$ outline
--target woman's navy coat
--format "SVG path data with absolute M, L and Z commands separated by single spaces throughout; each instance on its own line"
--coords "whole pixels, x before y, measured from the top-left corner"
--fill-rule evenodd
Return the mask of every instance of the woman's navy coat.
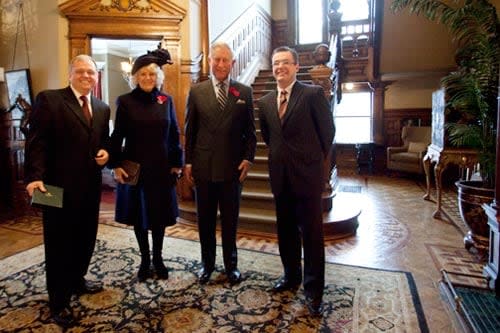
M 150 93 L 146 93 L 138 87 L 129 93 L 118 97 L 116 117 L 114 130 L 111 136 L 111 157 L 109 167 L 114 168 L 120 165 L 121 160 L 128 159 L 140 163 L 141 167 L 138 185 L 134 186 L 118 184 L 117 189 L 116 212 L 115 221 L 133 225 L 140 223 L 149 228 L 154 225 L 167 226 L 175 224 L 178 213 L 177 199 L 175 190 L 176 176 L 170 173 L 171 168 L 175 167 L 180 168 L 183 164 L 182 151 L 179 140 L 179 130 L 172 98 L 160 92 L 156 89 Z

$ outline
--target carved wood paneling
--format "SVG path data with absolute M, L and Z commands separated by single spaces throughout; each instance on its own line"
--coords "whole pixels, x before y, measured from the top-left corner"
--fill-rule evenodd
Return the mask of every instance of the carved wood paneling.
M 180 24 L 186 15 L 186 10 L 169 1 L 163 0 L 137 0 L 117 1 L 95 0 L 71 0 L 59 5 L 59 9 L 69 22 L 69 57 L 71 58 L 79 54 L 91 54 L 91 39 L 95 37 L 107 38 L 140 39 L 148 39 L 162 41 L 163 46 L 169 50 L 174 64 L 169 66 L 163 66 L 167 78 L 163 89 L 172 96 L 176 107 L 178 118 L 182 116 L 185 105 L 185 97 L 184 90 L 181 86 L 181 47 Z
M 23 198 L 24 190 L 22 187 L 24 176 L 24 143 L 25 139 L 21 129 L 21 113 L 16 109 L 10 113 L 1 113 L 0 116 L 0 209 L 6 211 L 17 211 L 21 208 L 18 204 L 26 204 L 25 200 L 16 200 L 16 198 Z M 17 190 L 19 186 L 22 190 Z
M 404 120 L 411 119 L 420 119 L 420 126 L 431 126 L 431 118 L 432 112 L 431 108 L 412 108 L 410 109 L 384 109 L 384 133 L 385 138 L 386 146 L 398 146 L 402 145 L 401 134 L 401 130 L 403 125 Z
M 272 29 L 273 36 L 272 45 L 272 49 L 276 49 L 275 48 L 280 46 L 287 45 L 288 43 L 288 20 L 284 19 L 285 20 L 276 20 L 273 22 Z

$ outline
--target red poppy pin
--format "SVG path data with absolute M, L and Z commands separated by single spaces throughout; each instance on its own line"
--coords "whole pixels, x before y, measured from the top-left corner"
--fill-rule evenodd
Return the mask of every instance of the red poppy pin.
M 167 100 L 167 96 L 162 95 L 158 95 L 157 98 L 157 102 L 158 104 L 162 104 Z
M 229 90 L 229 94 L 230 92 L 233 96 L 238 97 L 240 96 L 240 92 L 234 87 L 230 87 Z

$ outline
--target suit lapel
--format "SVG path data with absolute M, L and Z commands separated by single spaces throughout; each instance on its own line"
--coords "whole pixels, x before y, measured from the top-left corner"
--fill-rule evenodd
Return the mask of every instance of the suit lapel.
M 211 110 L 218 110 L 218 104 L 215 92 L 211 80 L 207 80 L 200 86 L 201 92 L 202 90 L 202 95 L 207 97 L 206 100 L 208 104 L 207 107 Z M 219 117 L 220 113 L 218 112 L 210 112 L 209 114 L 211 118 L 215 120 Z
M 93 96 L 91 96 L 92 116 L 92 128 L 96 127 L 99 123 L 100 125 L 102 121 L 101 121 L 103 114 L 103 113 L 99 106 L 98 107 L 97 98 Z
M 233 90 L 238 90 L 233 80 L 230 80 L 227 97 L 227 102 L 224 109 L 222 111 L 222 115 L 224 119 L 226 118 L 233 108 L 238 98 L 233 94 L 230 92 Z
M 227 100 L 226 104 L 223 110 L 219 110 L 219 105 L 212 85 L 212 89 L 215 102 L 215 106 L 214 110 L 218 111 L 214 113 L 216 118 L 215 125 L 216 128 L 221 126 L 224 121 L 228 121 L 229 117 L 230 119 L 230 114 L 233 107 L 236 102 L 236 97 L 232 94 L 229 92 L 232 86 L 235 90 L 236 88 L 234 85 L 234 81 L 230 80 L 228 91 Z
M 269 97 L 270 101 L 269 100 L 270 108 L 271 112 L 270 117 L 275 124 L 279 125 L 280 126 L 276 126 L 281 128 L 281 120 L 279 119 L 278 110 L 277 100 L 278 92 L 279 91 L 275 90 L 270 93 Z
M 70 110 L 79 120 L 86 128 L 90 128 L 83 114 L 82 109 L 76 97 L 70 87 L 68 86 L 64 91 L 64 100 L 66 105 Z
M 295 107 L 302 96 L 304 87 L 300 82 L 296 81 L 297 82 L 293 85 L 292 89 L 284 117 L 282 122 L 283 126 L 285 125 L 288 120 L 293 114 Z

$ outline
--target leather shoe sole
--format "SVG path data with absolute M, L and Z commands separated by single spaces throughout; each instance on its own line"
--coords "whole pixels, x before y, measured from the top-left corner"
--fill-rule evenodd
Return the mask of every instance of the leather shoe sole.
M 273 287 L 273 291 L 275 292 L 292 291 L 296 291 L 300 286 L 301 282 L 299 282 L 291 281 L 285 278 L 282 278 L 277 281 Z
M 202 268 L 199 273 L 198 276 L 198 280 L 200 284 L 205 284 L 208 282 L 213 271 L 214 270 L 208 270 L 204 268 Z
M 137 276 L 139 282 L 143 282 L 145 281 L 152 276 L 152 273 L 149 267 L 145 267 L 141 266 L 139 269 Z
M 102 284 L 95 282 L 85 281 L 84 283 L 75 287 L 73 291 L 75 295 L 92 294 L 98 293 L 104 290 Z
M 310 315 L 315 316 L 321 316 L 323 313 L 323 307 L 321 299 L 317 299 L 310 297 L 306 297 L 306 305 Z
M 67 328 L 71 326 L 75 323 L 75 319 L 70 309 L 63 309 L 63 310 L 56 312 L 51 315 L 52 318 L 56 324 L 62 327 Z
M 241 274 L 238 268 L 227 273 L 227 277 L 230 283 L 232 284 L 236 284 L 240 282 L 241 282 Z
M 159 263 L 153 264 L 155 269 L 156 274 L 159 279 L 168 279 L 169 275 L 169 273 L 168 268 L 161 262 Z

